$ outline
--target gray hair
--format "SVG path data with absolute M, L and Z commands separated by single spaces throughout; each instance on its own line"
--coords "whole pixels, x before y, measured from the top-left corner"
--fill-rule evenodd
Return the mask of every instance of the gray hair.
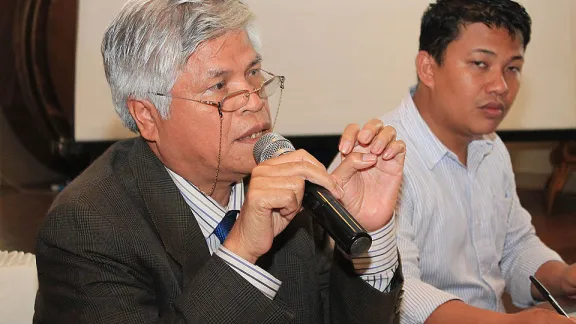
M 138 128 L 127 107 L 128 99 L 148 100 L 153 103 L 163 119 L 169 118 L 170 98 L 154 95 L 154 93 L 170 93 L 180 72 L 184 67 L 188 59 L 202 42 L 216 38 L 232 30 L 245 29 L 253 46 L 258 50 L 260 42 L 253 15 L 246 5 L 237 0 L 130 0 L 107 29 L 102 44 L 102 52 L 106 76 L 111 89 L 112 96 L 116 111 L 127 128 L 137 133 Z

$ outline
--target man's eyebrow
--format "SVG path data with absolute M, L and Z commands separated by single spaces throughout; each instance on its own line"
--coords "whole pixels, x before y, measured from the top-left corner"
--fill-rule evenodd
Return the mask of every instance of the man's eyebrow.
M 229 71 L 227 71 L 219 69 L 211 69 L 207 71 L 207 76 L 209 79 L 213 79 L 221 77 L 221 76 L 229 73 Z
M 262 58 L 260 54 L 257 54 L 257 55 L 253 61 L 248 65 L 248 68 L 250 68 L 262 62 Z
M 496 53 L 490 50 L 481 48 L 478 48 L 471 51 L 474 53 L 482 53 L 487 54 L 491 56 L 496 56 Z
M 487 54 L 491 56 L 496 56 L 498 55 L 494 52 L 490 50 L 481 48 L 478 48 L 471 51 L 474 53 L 482 53 Z M 524 59 L 523 55 L 516 55 L 511 58 L 510 61 L 520 60 L 524 60 Z

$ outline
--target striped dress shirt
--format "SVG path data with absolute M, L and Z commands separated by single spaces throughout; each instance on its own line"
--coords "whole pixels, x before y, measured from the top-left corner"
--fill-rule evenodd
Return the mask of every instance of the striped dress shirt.
M 513 170 L 509 154 L 504 144 L 495 133 L 469 143 L 468 149 L 467 166 L 463 165 L 455 154 L 446 148 L 432 132 L 420 115 L 412 99 L 415 86 L 409 93 L 398 108 L 380 119 L 396 128 L 399 139 L 404 140 L 407 146 L 403 188 L 397 213 L 398 225 L 398 242 L 405 278 L 405 290 L 401 312 L 401 324 L 423 323 L 436 308 L 449 300 L 458 299 L 477 307 L 501 312 L 505 311 L 501 298 L 505 289 L 510 293 L 515 305 L 522 307 L 531 306 L 535 301 L 531 297 L 529 275 L 534 275 L 537 269 L 547 261 L 561 260 L 560 256 L 543 244 L 536 234 L 529 214 L 521 205 L 517 196 Z
M 240 210 L 244 200 L 244 184 L 240 182 L 233 185 L 228 205 L 223 207 L 211 197 L 205 195 L 195 186 L 171 170 L 166 168 L 170 176 L 181 193 L 184 199 L 191 209 L 206 240 L 210 253 L 218 256 L 235 271 L 269 298 L 273 300 L 282 283 L 282 282 L 258 266 L 248 262 L 224 247 L 214 233 L 214 230 L 229 210 Z M 398 266 L 398 255 L 396 239 L 396 229 L 395 216 L 384 228 L 372 233 L 373 242 L 369 251 L 352 259 L 356 273 L 373 287 L 381 291 L 389 291 L 389 285 Z

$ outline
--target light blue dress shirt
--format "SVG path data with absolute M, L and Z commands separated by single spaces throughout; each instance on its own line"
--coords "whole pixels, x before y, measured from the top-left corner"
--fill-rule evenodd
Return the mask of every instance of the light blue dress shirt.
M 401 309 L 401 324 L 423 323 L 438 306 L 452 299 L 459 299 L 472 306 L 501 312 L 505 311 L 501 298 L 504 291 L 509 291 L 516 306 L 527 307 L 534 303 L 530 290 L 529 275 L 533 275 L 541 265 L 550 260 L 561 260 L 560 256 L 543 244 L 536 234 L 529 214 L 521 205 L 517 196 L 514 175 L 509 154 L 504 144 L 495 133 L 469 143 L 467 166 L 460 163 L 457 156 L 445 147 L 431 131 L 420 115 L 412 99 L 414 86 L 398 108 L 381 118 L 383 122 L 396 128 L 398 137 L 407 144 L 403 188 L 397 212 L 398 230 L 398 243 L 405 279 L 403 303 Z

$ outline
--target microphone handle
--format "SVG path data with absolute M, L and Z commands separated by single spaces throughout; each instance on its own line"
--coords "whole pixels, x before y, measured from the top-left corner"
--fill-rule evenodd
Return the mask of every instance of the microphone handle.
M 370 247 L 372 243 L 371 237 L 367 232 L 328 190 L 311 182 L 306 181 L 305 190 L 302 205 L 314 218 L 330 235 L 338 246 L 346 253 L 353 256 L 361 254 L 367 251 Z

